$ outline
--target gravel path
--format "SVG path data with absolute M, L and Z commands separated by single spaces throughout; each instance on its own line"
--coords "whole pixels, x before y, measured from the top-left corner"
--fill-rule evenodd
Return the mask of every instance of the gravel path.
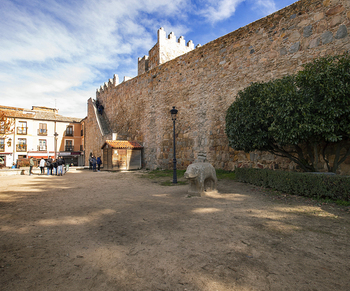
M 219 194 L 203 197 L 187 197 L 187 185 L 165 186 L 143 177 L 141 172 L 92 172 L 86 171 L 71 171 L 64 176 L 0 176 L 0 234 L 0 289 L 4 291 L 27 290 L 39 291 L 44 290 L 199 290 L 203 291 L 252 290 L 350 290 L 350 217 L 349 208 L 332 205 L 321 205 L 303 198 L 271 195 L 251 186 L 227 180 L 219 181 Z

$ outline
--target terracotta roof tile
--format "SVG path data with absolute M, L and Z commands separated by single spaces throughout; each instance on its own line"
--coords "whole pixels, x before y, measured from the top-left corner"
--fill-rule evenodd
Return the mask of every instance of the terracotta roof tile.
M 107 140 L 103 145 L 101 148 L 104 148 L 106 144 L 107 144 L 113 148 L 120 149 L 142 149 L 143 147 L 138 142 L 134 141 L 129 141 L 111 140 Z

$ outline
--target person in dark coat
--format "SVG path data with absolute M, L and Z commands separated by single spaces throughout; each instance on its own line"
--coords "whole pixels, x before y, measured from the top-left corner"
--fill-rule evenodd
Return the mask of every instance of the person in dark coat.
M 95 156 L 93 154 L 92 159 L 92 163 L 93 171 L 96 172 L 96 168 L 97 160 Z
M 63 175 L 63 167 L 65 163 L 64 159 L 60 156 L 60 158 L 59 156 L 57 162 L 58 168 L 58 172 L 57 174 L 61 176 Z
M 98 108 L 98 112 L 102 115 L 103 113 L 104 107 L 101 103 Z
M 52 165 L 53 167 L 52 162 L 53 162 L 50 156 L 49 156 L 46 162 L 47 174 L 48 175 L 52 175 Z
M 57 168 L 58 166 L 57 159 L 55 160 L 54 158 L 53 162 L 54 174 L 52 175 L 57 175 Z
M 102 163 L 102 161 L 100 155 L 97 159 L 97 169 L 99 173 L 100 171 L 100 167 Z

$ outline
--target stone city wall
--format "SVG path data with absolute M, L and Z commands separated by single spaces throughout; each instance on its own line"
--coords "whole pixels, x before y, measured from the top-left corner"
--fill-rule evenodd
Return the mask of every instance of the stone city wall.
M 112 82 L 98 91 L 96 96 L 103 104 L 113 131 L 118 133 L 118 139 L 136 140 L 144 146 L 144 167 L 151 168 L 172 168 L 172 120 L 169 112 L 173 105 L 179 110 L 176 123 L 176 139 L 178 168 L 185 168 L 192 162 L 205 159 L 217 168 L 232 170 L 236 166 L 252 165 L 254 167 L 277 167 L 287 169 L 295 169 L 295 165 L 288 160 L 266 153 L 257 152 L 245 153 L 229 148 L 225 130 L 225 121 L 226 111 L 234 100 L 238 92 L 252 82 L 269 80 L 297 72 L 306 63 L 318 57 L 343 53 L 350 49 L 348 30 L 350 25 L 350 0 L 303 0 L 295 3 L 275 13 L 206 44 L 150 70 L 126 82 L 116 85 Z M 96 126 L 96 120 L 91 109 L 92 103 L 89 99 L 89 110 L 87 119 L 86 156 L 92 151 L 97 153 L 104 140 L 112 137 L 101 136 Z M 350 161 L 341 167 L 343 172 L 348 171 Z

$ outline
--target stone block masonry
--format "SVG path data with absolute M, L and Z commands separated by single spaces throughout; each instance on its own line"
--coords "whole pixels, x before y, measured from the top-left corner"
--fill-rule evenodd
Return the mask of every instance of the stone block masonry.
M 225 121 L 226 111 L 234 100 L 239 90 L 243 89 L 252 82 L 269 80 L 297 72 L 306 63 L 321 56 L 341 54 L 349 50 L 350 0 L 302 0 L 266 17 L 155 67 L 149 67 L 149 70 L 132 79 L 115 86 L 106 85 L 98 91 L 96 96 L 104 106 L 113 131 L 118 134 L 118 138 L 137 141 L 144 146 L 143 164 L 147 168 L 172 168 L 172 122 L 169 110 L 174 106 L 179 110 L 176 125 L 176 132 L 178 167 L 185 169 L 190 163 L 204 159 L 216 168 L 231 170 L 236 166 L 268 167 L 294 169 L 295 165 L 286 159 L 277 158 L 270 154 L 258 152 L 248 154 L 229 148 L 225 132 Z M 92 110 L 89 109 L 87 118 L 86 153 L 103 154 L 99 148 L 107 138 L 99 133 Z M 349 163 L 344 163 L 341 168 L 342 173 L 349 173 Z M 89 108 L 93 105 L 89 100 Z M 150 53 L 149 65 L 152 57 Z

